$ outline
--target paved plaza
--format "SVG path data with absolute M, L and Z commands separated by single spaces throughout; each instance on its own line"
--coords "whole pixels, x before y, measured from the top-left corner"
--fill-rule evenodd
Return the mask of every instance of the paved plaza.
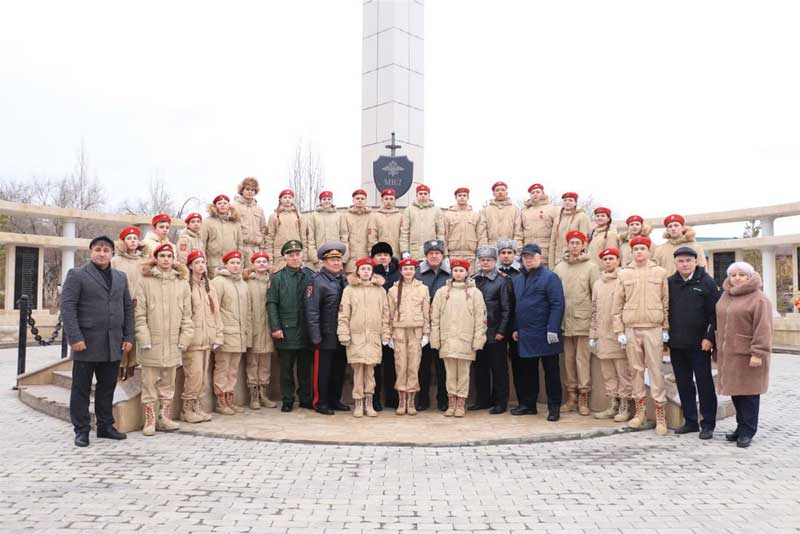
M 90 449 L 75 449 L 70 425 L 21 405 L 11 387 L 16 366 L 14 350 L 1 350 L 0 355 L 0 423 L 2 430 L 0 479 L 0 532 L 244 532 L 263 533 L 413 531 L 436 532 L 618 532 L 623 533 L 800 532 L 800 395 L 795 387 L 800 374 L 800 356 L 775 355 L 770 393 L 763 398 L 761 427 L 752 447 L 744 450 L 725 442 L 722 433 L 736 425 L 732 419 L 721 421 L 714 441 L 702 442 L 693 435 L 659 438 L 650 431 L 570 441 L 493 446 L 408 448 L 404 447 L 319 445 L 236 440 L 173 433 L 145 439 L 138 431 L 121 443 L 93 439 Z M 53 360 L 53 352 L 33 349 L 28 369 Z

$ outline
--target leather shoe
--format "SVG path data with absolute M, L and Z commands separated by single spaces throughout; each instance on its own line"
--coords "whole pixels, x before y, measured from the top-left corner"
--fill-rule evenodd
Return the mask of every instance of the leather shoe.
M 739 436 L 739 433 L 738 428 L 737 430 L 725 434 L 725 437 L 726 441 L 733 442 L 737 441 Z
M 473 404 L 472 404 L 467 407 L 467 411 L 476 411 L 481 410 L 488 409 L 491 407 L 488 405 L 486 405 L 475 403 Z
M 738 448 L 746 448 L 750 446 L 752 440 L 752 436 L 739 435 L 736 442 Z
M 438 409 L 443 412 L 447 411 L 448 407 L 448 402 L 446 401 L 444 402 L 439 402 L 437 405 Z
M 103 438 L 115 440 L 123 440 L 127 437 L 125 433 L 120 432 L 112 426 L 109 426 L 104 428 L 98 428 L 97 433 L 97 438 Z
M 310 403 L 300 402 L 299 405 L 300 408 L 302 408 L 310 410 L 314 410 L 314 408 L 312 404 Z
M 506 408 L 502 406 L 498 406 L 496 405 L 491 408 L 490 408 L 488 413 L 491 415 L 500 414 L 504 413 L 506 410 Z
M 293 408 L 293 406 L 292 404 L 284 403 L 281 407 L 281 412 L 287 413 L 285 412 L 291 412 Z
M 555 413 L 552 412 L 548 414 L 547 419 L 548 421 L 552 422 L 556 422 L 560 420 L 560 413 L 557 412 Z
M 335 414 L 334 410 L 325 405 L 319 405 L 319 403 L 315 409 L 316 412 L 323 415 L 333 415 Z
M 555 422 L 560 420 L 560 404 L 554 404 L 548 406 L 548 413 L 547 420 L 551 422 Z
M 377 412 L 382 412 L 383 410 L 383 406 L 381 402 L 375 397 L 373 397 L 373 409 Z
M 331 408 L 336 411 L 351 411 L 351 407 L 349 405 L 345 404 L 340 401 L 334 401 L 336 402 L 332 403 Z
M 700 429 L 698 425 L 688 424 L 690 423 L 684 423 L 682 426 L 674 430 L 674 433 L 678 435 L 699 432 Z
M 704 428 L 700 431 L 699 435 L 699 439 L 704 440 L 708 440 L 713 438 L 714 430 L 715 429 L 708 428 Z
M 523 405 L 520 405 L 510 410 L 511 415 L 517 416 L 522 415 L 532 415 L 536 413 L 527 406 Z
M 89 436 L 88 432 L 79 432 L 81 433 L 76 433 L 74 441 L 75 446 L 80 447 L 86 447 L 90 444 L 89 440 Z

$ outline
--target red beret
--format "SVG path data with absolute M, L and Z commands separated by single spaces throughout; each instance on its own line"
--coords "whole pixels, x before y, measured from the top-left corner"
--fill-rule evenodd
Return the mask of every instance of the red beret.
M 455 190 L 454 195 L 458 195 L 460 193 L 465 193 L 469 195 L 470 191 L 470 189 L 465 187 L 460 187 Z
M 506 183 L 502 181 L 498 181 L 493 184 L 491 189 L 492 189 L 493 192 L 497 187 L 502 186 L 508 188 L 507 184 Z
M 119 234 L 119 239 L 123 240 L 129 235 L 135 235 L 139 238 L 141 238 L 141 232 L 138 227 L 132 226 L 128 226 L 123 229 Z
M 430 189 L 427 185 L 423 184 L 421 184 L 416 187 L 416 192 L 425 191 L 430 193 Z
M 605 207 L 598 207 L 594 209 L 594 214 L 605 213 L 610 219 L 611 215 L 611 210 Z
M 199 213 L 191 213 L 185 217 L 184 222 L 188 225 L 191 220 L 196 218 L 201 220 L 202 222 L 202 215 Z
M 319 197 L 320 201 L 322 198 L 331 198 L 333 197 L 333 193 L 330 191 L 322 191 L 323 192 L 320 192 Z
M 620 251 L 616 248 L 610 247 L 612 248 L 607 248 L 603 250 L 599 253 L 598 257 L 602 259 L 604 257 L 608 255 L 613 255 L 617 257 L 618 258 L 621 256 Z
M 260 251 L 256 251 L 251 255 L 250 259 L 250 263 L 253 264 L 257 258 L 264 258 L 268 260 L 270 260 L 270 255 L 266 252 Z
M 543 191 L 544 190 L 544 186 L 543 185 L 538 183 L 535 183 L 528 188 L 528 192 L 531 193 L 533 190 L 538 189 Z
M 198 258 L 205 258 L 205 256 L 204 252 L 200 249 L 196 249 L 189 253 L 186 260 L 186 265 L 189 266 Z
M 450 262 L 450 267 L 453 268 L 457 267 L 461 267 L 468 271 L 469 271 L 470 267 L 470 262 L 466 260 L 462 259 L 451 259 Z
M 352 197 L 354 197 L 358 195 L 368 196 L 366 191 L 362 189 L 358 189 L 354 191 L 353 190 Z
M 223 194 L 219 194 L 214 198 L 212 203 L 215 204 L 221 200 L 226 200 L 224 201 L 230 202 L 230 198 L 227 195 Z
M 674 214 L 667 216 L 664 220 L 664 226 L 666 226 L 673 222 L 678 222 L 682 225 L 684 225 L 685 221 L 684 217 L 678 214 Z
M 226 253 L 222 258 L 223 263 L 227 263 L 229 261 L 234 258 L 242 259 L 243 256 L 241 252 L 237 250 L 233 250 Z
M 647 237 L 643 236 L 638 236 L 631 239 L 630 244 L 631 248 L 632 248 L 637 245 L 642 244 L 646 245 L 650 249 L 652 245 L 652 241 Z
M 381 194 L 381 198 L 385 197 L 386 196 L 391 196 L 396 197 L 396 190 L 389 188 L 383 190 Z
M 162 222 L 166 222 L 171 224 L 171 218 L 169 215 L 165 214 L 158 214 L 153 217 L 151 221 L 153 227 Z
M 630 215 L 626 220 L 626 224 L 631 224 L 629 223 L 635 222 L 644 223 L 644 219 L 641 216 L 637 215 Z
M 578 199 L 578 194 L 574 192 L 567 192 L 562 195 L 562 199 L 572 198 L 573 199 L 577 201 Z
M 370 257 L 363 257 L 359 259 L 355 262 L 356 269 L 364 265 L 369 265 L 373 267 L 376 265 L 375 261 Z
M 399 263 L 399 267 L 401 268 L 405 266 L 412 266 L 416 267 L 419 265 L 419 261 L 415 259 L 411 258 L 404 258 L 406 259 L 402 259 Z
M 583 233 L 577 230 L 571 230 L 573 231 L 569 231 L 566 235 L 566 241 L 568 242 L 571 240 L 576 238 L 581 240 L 584 243 L 588 242 L 587 241 L 587 236 Z
M 294 198 L 295 194 L 291 189 L 283 189 L 279 194 L 279 198 L 284 197 L 282 196 L 288 195 Z
M 164 243 L 156 247 L 153 253 L 153 257 L 157 256 L 159 252 L 163 251 L 167 251 L 173 254 L 174 256 L 174 250 L 173 246 L 169 243 Z

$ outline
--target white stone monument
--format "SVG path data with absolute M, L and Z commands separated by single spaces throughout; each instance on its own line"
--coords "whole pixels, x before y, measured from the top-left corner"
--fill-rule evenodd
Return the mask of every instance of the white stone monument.
M 379 205 L 380 197 L 373 179 L 373 162 L 380 156 L 390 154 L 386 146 L 390 144 L 392 131 L 396 133 L 396 141 L 402 147 L 397 151 L 397 155 L 406 155 L 414 164 L 413 183 L 408 193 L 398 200 L 398 205 L 405 206 L 413 195 L 415 185 L 424 181 L 424 107 L 423 56 L 424 0 L 365 0 L 363 6 L 362 128 L 362 168 L 361 187 L 368 192 L 368 204 Z

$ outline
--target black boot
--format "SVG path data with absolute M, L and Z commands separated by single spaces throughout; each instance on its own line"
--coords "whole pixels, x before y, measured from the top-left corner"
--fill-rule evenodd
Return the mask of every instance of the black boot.
M 89 432 L 80 432 L 76 433 L 74 441 L 75 446 L 80 447 L 85 447 L 89 446 Z
M 752 437 L 750 436 L 742 435 L 740 434 L 737 439 L 736 443 L 738 448 L 746 448 L 750 446 L 751 445 Z
M 674 430 L 674 433 L 677 435 L 699 432 L 699 425 L 695 424 L 688 423 L 684 423 L 682 426 Z
M 334 410 L 337 411 L 351 411 L 351 407 L 348 405 L 343 403 L 339 400 L 335 400 L 337 401 L 332 402 L 330 407 Z
M 373 408 L 376 412 L 380 412 L 383 411 L 383 406 L 380 399 L 380 397 L 377 393 L 373 395 L 373 401 L 372 399 Z
M 520 405 L 510 410 L 511 415 L 519 416 L 520 415 L 532 415 L 536 413 L 536 411 L 532 409 L 525 405 Z
M 730 442 L 735 442 L 738 440 L 739 436 L 739 430 L 738 428 L 732 432 L 726 433 L 725 435 L 725 439 Z
M 98 427 L 97 432 L 97 437 L 115 440 L 123 440 L 127 437 L 125 433 L 120 432 L 112 426 L 105 427 Z
M 548 405 L 548 413 L 547 420 L 553 422 L 559 421 L 560 417 L 560 405 L 554 404 L 550 404 L 552 405 Z

